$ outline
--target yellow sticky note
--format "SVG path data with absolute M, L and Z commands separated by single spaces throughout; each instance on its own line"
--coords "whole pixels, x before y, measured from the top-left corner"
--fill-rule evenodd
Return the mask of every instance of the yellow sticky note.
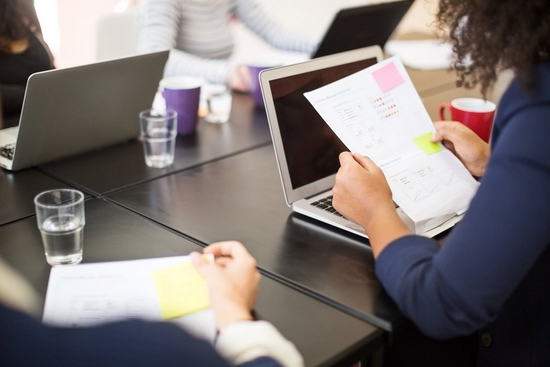
M 434 134 L 431 132 L 428 133 L 413 139 L 414 143 L 426 154 L 429 155 L 440 151 L 444 149 L 438 144 L 432 142 L 428 139 Z
M 153 275 L 159 299 L 162 318 L 167 319 L 182 316 L 209 307 L 210 303 L 206 283 L 203 277 L 196 270 L 190 262 L 187 262 L 155 271 Z

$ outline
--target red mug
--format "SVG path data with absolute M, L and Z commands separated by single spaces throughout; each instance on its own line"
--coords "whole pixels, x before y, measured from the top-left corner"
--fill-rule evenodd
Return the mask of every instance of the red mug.
M 467 126 L 486 142 L 489 142 L 496 106 L 493 102 L 477 98 L 460 98 L 452 100 L 450 103 L 442 103 L 439 108 L 439 116 L 441 120 L 447 120 L 445 117 L 445 111 L 449 111 L 451 120 L 460 122 Z

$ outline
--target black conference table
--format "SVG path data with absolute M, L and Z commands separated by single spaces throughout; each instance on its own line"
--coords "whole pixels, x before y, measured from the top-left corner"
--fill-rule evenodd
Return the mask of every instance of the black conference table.
M 186 231 L 191 222 L 179 227 L 175 216 L 173 224 L 165 223 L 158 217 L 173 210 L 164 207 L 166 202 L 174 202 L 179 192 L 169 192 L 169 187 L 174 188 L 183 173 L 207 172 L 218 163 L 239 161 L 257 153 L 261 159 L 272 150 L 265 112 L 255 107 L 250 96 L 236 95 L 231 121 L 224 125 L 212 125 L 202 122 L 196 135 L 178 138 L 175 164 L 165 170 L 145 167 L 141 142 L 134 141 L 18 172 L 2 171 L 0 175 L 1 200 L 0 225 L 0 255 L 26 278 L 45 300 L 50 266 L 46 263 L 41 240 L 34 214 L 33 197 L 41 191 L 59 187 L 77 187 L 86 193 L 86 220 L 83 263 L 125 260 L 181 255 L 200 250 L 214 237 L 218 239 L 230 239 L 234 232 L 222 230 L 233 223 L 228 220 L 225 227 L 213 228 L 222 221 L 217 210 L 207 215 L 207 219 L 219 218 L 212 223 L 212 234 L 203 238 L 194 231 Z M 263 275 L 255 311 L 260 318 L 270 321 L 299 348 L 308 366 L 348 366 L 357 361 L 365 361 L 387 343 L 388 333 L 348 312 L 334 302 L 308 291 L 299 283 L 272 269 L 271 263 L 281 263 L 288 257 L 290 268 L 295 263 L 289 242 L 287 249 L 278 249 L 264 242 L 266 253 L 261 253 L 258 246 L 247 246 L 258 259 L 258 267 Z M 140 188 L 151 190 L 151 194 L 137 201 L 144 210 L 132 207 L 124 203 L 125 191 L 131 196 L 136 195 L 133 190 Z M 240 172 L 246 167 L 241 167 L 228 176 L 240 182 L 249 176 Z M 265 171 L 272 185 L 279 182 L 275 171 Z M 193 208 L 186 203 L 180 203 L 195 221 L 203 215 L 191 216 Z M 372 258 L 367 256 L 363 269 L 372 265 Z M 282 196 L 277 195 L 277 201 L 274 196 L 268 201 L 282 203 Z M 274 157 L 267 157 L 272 159 L 266 167 L 273 169 Z M 270 253 L 275 256 L 269 263 L 266 258 Z M 149 186 L 156 182 L 161 184 L 160 192 L 155 185 Z M 292 221 L 292 217 L 285 216 L 284 221 Z M 324 242 L 330 241 L 330 234 L 326 235 Z M 246 243 L 248 239 L 236 237 Z M 275 194 L 281 194 L 279 187 Z M 362 250 L 369 248 L 361 245 Z
M 258 262 L 258 266 L 274 277 L 330 304 L 335 304 L 350 313 L 387 331 L 392 331 L 402 318 L 374 275 L 374 260 L 367 240 L 293 213 L 285 204 L 272 146 L 265 146 L 139 185 L 107 196 L 112 201 L 202 243 L 208 243 L 225 239 L 232 239 L 242 241 Z
M 34 197 L 40 192 L 56 188 L 69 187 L 69 186 L 60 182 L 33 169 L 29 169 L 18 172 L 12 172 L 0 169 L 0 225 L 15 221 L 35 214 L 34 201 Z
M 261 146 L 271 144 L 271 138 L 266 116 L 264 111 L 255 107 L 254 102 L 249 96 L 241 94 L 235 94 L 230 118 L 231 124 L 221 124 L 199 123 L 197 134 L 186 136 L 178 136 L 176 147 L 174 164 L 163 169 L 151 169 L 144 165 L 143 151 L 142 144 L 136 140 L 103 149 L 92 154 L 84 154 L 75 159 L 68 159 L 50 164 L 46 164 L 37 168 L 51 176 L 59 178 L 94 195 L 99 196 L 154 179 L 197 166 Z
M 255 108 L 251 96 L 236 94 L 233 99 L 233 108 L 229 123 L 218 125 L 201 122 L 196 135 L 177 138 L 175 164 L 162 170 L 145 167 L 141 142 L 134 141 L 19 172 L 0 175 L 0 188 L 7 187 L 11 190 L 7 209 L 3 206 L 0 218 L 0 253 L 27 277 L 41 294 L 45 296 L 49 267 L 45 261 L 33 211 L 32 198 L 39 192 L 57 185 L 79 188 L 87 194 L 84 262 L 124 260 L 186 254 L 215 241 L 231 239 L 242 241 L 256 258 L 263 277 L 256 310 L 261 317 L 275 324 L 302 352 L 308 365 L 349 365 L 378 351 L 409 325 L 383 290 L 374 273 L 374 259 L 367 240 L 291 212 L 284 202 L 265 111 Z M 443 71 L 438 79 L 421 72 L 412 72 L 411 77 L 422 98 L 437 103 L 437 95 L 459 96 L 463 92 L 457 89 Z
M 272 322 L 289 340 L 293 341 L 303 355 L 307 365 L 312 366 L 348 365 L 369 355 L 382 346 L 385 340 L 385 334 L 380 330 L 286 285 L 268 276 L 263 276 L 255 309 L 259 318 Z M 193 251 L 200 251 L 201 245 L 187 239 L 161 225 L 106 200 L 98 198 L 92 198 L 85 201 L 86 222 L 84 238 L 84 263 L 126 260 L 185 255 Z M 50 266 L 46 263 L 42 244 L 35 217 L 31 216 L 0 226 L 0 255 L 32 284 L 41 296 L 45 299 Z
M 327 226 L 292 212 L 285 204 L 265 113 L 261 108 L 254 108 L 251 96 L 236 94 L 230 121 L 224 125 L 214 125 L 202 122 L 196 135 L 177 138 L 175 164 L 167 169 L 154 169 L 145 167 L 141 145 L 136 141 L 39 167 L 40 171 L 59 180 L 122 206 L 203 245 L 216 241 L 230 239 L 242 241 L 258 262 L 258 266 L 272 277 L 342 310 L 358 318 L 390 332 L 402 321 L 401 315 L 374 275 L 374 260 L 367 240 Z M 231 131 L 230 135 L 245 136 L 239 142 L 232 141 L 226 150 L 219 149 L 223 128 Z M 261 133 L 246 133 L 247 129 Z

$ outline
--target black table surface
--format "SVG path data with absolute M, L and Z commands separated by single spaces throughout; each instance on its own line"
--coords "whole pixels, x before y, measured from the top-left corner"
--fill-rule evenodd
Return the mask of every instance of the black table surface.
M 260 290 L 255 310 L 260 317 L 273 323 L 289 340 L 293 341 L 303 355 L 307 365 L 313 366 L 332 365 L 347 365 L 381 346 L 386 336 L 384 332 L 341 311 L 264 275 L 260 285 Z M 104 199 L 90 199 L 85 202 L 86 224 L 84 231 L 84 263 L 127 260 L 182 255 L 186 255 L 193 251 L 200 251 L 201 247 L 158 224 Z M 46 262 L 39 231 L 34 216 L 0 226 L 0 255 L 26 278 L 45 300 L 49 273 L 51 268 Z
M 258 261 L 258 266 L 276 278 L 289 283 L 305 292 L 337 306 L 349 313 L 388 331 L 392 331 L 403 318 L 392 301 L 382 288 L 374 273 L 374 259 L 367 240 L 293 212 L 285 203 L 272 146 L 266 146 L 199 167 L 146 183 L 111 195 L 107 198 L 179 232 L 205 244 L 221 240 L 240 240 Z
M 43 174 L 33 169 L 28 169 L 15 172 L 8 171 L 0 168 L 0 225 L 21 219 L 35 214 L 34 197 L 38 194 L 43 191 L 60 188 L 67 188 L 69 186 Z
M 380 347 L 392 335 L 381 330 L 393 331 L 405 321 L 376 278 L 374 272 L 374 260 L 367 240 L 292 212 L 285 204 L 272 147 L 265 111 L 255 107 L 251 96 L 235 94 L 232 113 L 229 123 L 216 125 L 200 122 L 197 134 L 177 138 L 175 164 L 162 170 L 145 166 L 141 143 L 137 140 L 16 173 L 0 171 L 0 254 L 26 277 L 41 295 L 45 297 L 50 266 L 46 262 L 34 214 L 33 198 L 39 192 L 68 185 L 87 192 L 84 262 L 127 260 L 187 254 L 213 241 L 233 239 L 243 242 L 256 259 L 263 275 L 256 310 L 260 317 L 270 321 L 295 343 L 304 356 L 307 365 L 349 365 Z M 412 72 L 411 76 L 422 97 L 430 96 L 451 87 L 447 77 L 435 78 L 430 74 Z
M 40 166 L 40 170 L 56 178 L 90 193 L 95 196 L 99 196 L 176 172 L 216 160 L 263 145 L 272 144 L 265 110 L 255 107 L 252 96 L 235 93 L 233 97 L 233 104 L 229 122 L 222 124 L 216 124 L 200 121 L 196 133 L 191 135 L 177 137 L 174 165 L 162 169 L 146 167 L 144 157 L 142 143 L 136 140 L 58 161 Z

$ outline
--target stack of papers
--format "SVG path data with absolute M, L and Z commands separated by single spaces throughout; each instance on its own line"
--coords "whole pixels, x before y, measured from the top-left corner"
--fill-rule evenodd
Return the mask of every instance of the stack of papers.
M 400 59 L 393 57 L 313 91 L 303 94 L 309 101 L 324 120 L 351 152 L 358 153 L 372 159 L 383 171 L 393 194 L 393 199 L 413 221 L 415 233 L 421 234 L 465 212 L 478 187 L 478 183 L 456 157 L 442 145 L 430 142 L 430 138 L 436 130 Z
M 215 338 L 216 330 L 214 317 L 209 305 L 208 293 L 204 279 L 194 268 L 188 256 L 178 256 L 165 258 L 85 264 L 73 266 L 56 266 L 51 269 L 43 317 L 43 322 L 50 325 L 65 327 L 83 327 L 134 318 L 150 321 L 169 320 L 178 324 L 195 336 L 211 341 Z

